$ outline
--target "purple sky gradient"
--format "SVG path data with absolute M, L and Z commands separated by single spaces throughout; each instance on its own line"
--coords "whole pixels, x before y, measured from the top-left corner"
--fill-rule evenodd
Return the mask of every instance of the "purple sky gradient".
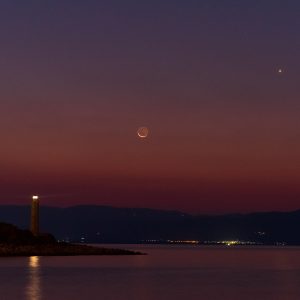
M 225 1 L 151 1 L 66 1 L 68 0 L 18 3 L 6 0 L 0 3 L 0 141 L 0 204 L 25 204 L 32 193 L 40 193 L 45 204 L 61 206 L 77 204 L 101 204 L 175 209 L 198 213 L 241 212 L 267 210 L 290 210 L 300 208 L 300 90 L 299 86 L 300 70 L 300 1 Z M 141 125 L 150 128 L 149 138 L 139 141 L 135 132 Z

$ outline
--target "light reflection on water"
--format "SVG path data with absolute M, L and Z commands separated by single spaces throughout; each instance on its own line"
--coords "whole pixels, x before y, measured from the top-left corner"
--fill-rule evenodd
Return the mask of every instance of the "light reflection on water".
M 28 284 L 25 290 L 26 298 L 28 300 L 40 300 L 41 298 L 41 292 L 40 263 L 40 257 L 36 256 L 32 256 L 28 258 L 28 269 L 29 273 L 28 278 Z

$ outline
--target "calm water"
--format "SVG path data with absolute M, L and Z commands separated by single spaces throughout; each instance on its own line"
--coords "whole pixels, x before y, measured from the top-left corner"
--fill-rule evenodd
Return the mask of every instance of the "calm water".
M 138 249 L 150 255 L 144 256 L 44 257 L 18 258 L 0 258 L 0 299 L 28 299 L 32 300 L 49 299 L 104 299 L 121 300 L 184 299 L 264 299 L 300 299 L 300 248 L 225 248 L 190 246 L 151 246 L 119 245 L 119 247 L 130 249 Z

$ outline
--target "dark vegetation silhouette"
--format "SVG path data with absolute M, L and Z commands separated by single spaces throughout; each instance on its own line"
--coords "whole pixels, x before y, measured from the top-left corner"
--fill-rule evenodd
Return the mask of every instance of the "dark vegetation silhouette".
M 22 230 L 13 225 L 5 223 L 0 223 L 0 257 L 7 256 L 54 256 L 85 255 L 124 255 L 141 254 L 141 253 L 129 251 L 128 250 L 116 249 L 101 248 L 84 245 L 71 244 L 67 243 L 60 243 L 50 234 L 42 234 L 38 236 L 34 236 L 29 230 Z

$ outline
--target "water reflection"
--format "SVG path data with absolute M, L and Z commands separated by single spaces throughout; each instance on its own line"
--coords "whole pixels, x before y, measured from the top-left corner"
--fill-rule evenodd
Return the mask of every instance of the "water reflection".
M 28 268 L 29 272 L 28 277 L 28 284 L 26 290 L 26 299 L 31 300 L 40 300 L 41 298 L 41 288 L 40 267 L 40 257 L 36 256 L 31 256 L 30 258 L 29 256 Z

